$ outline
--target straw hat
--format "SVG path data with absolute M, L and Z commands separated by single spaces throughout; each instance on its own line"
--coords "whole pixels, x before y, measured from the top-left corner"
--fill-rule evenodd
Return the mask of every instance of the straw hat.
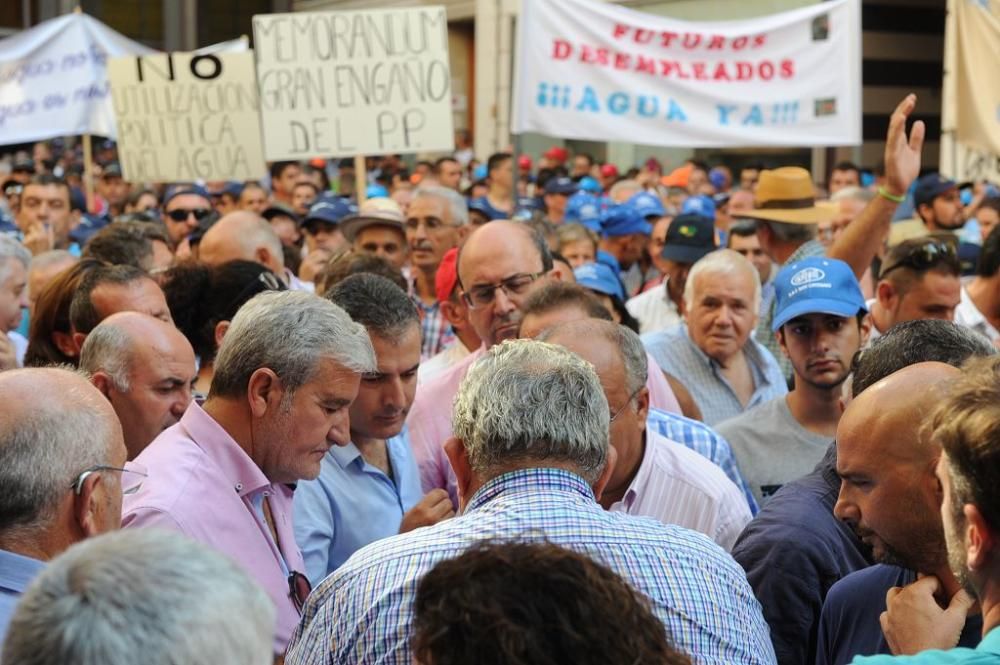
M 754 208 L 739 215 L 743 217 L 794 224 L 816 224 L 833 220 L 836 213 L 833 206 L 817 205 L 815 198 L 815 192 L 809 171 L 800 167 L 782 167 L 771 170 L 765 170 L 760 173 L 754 197 Z
M 341 219 L 341 230 L 346 239 L 352 243 L 359 232 L 364 229 L 373 226 L 382 226 L 391 228 L 405 236 L 405 218 L 400 207 L 394 200 L 383 197 L 377 197 L 366 200 L 360 208 L 357 214 Z

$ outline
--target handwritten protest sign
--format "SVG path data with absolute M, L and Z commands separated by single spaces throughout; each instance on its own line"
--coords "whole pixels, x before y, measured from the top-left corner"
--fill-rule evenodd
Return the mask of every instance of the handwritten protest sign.
M 108 67 L 113 102 L 118 128 L 119 156 L 125 178 L 131 181 L 247 180 L 262 177 L 265 169 L 259 122 L 259 106 L 252 52 L 210 54 L 176 53 L 112 59 Z
M 525 0 L 519 22 L 513 132 L 531 131 L 558 137 L 695 147 L 848 145 L 861 143 L 859 0 L 834 0 L 788 12 L 749 20 L 709 23 L 678 21 L 592 0 Z
M 380 10 L 254 15 L 253 26 L 265 154 L 268 160 L 301 159 L 305 157 L 421 152 L 453 149 L 450 73 L 447 44 L 447 22 L 444 7 L 434 6 Z
M 128 39 L 91 17 L 81 13 L 73 13 L 43 22 L 31 29 L 0 41 L 0 144 L 31 142 L 60 136 L 92 133 L 115 137 L 114 116 L 110 101 L 106 64 L 108 57 L 152 53 L 152 49 Z

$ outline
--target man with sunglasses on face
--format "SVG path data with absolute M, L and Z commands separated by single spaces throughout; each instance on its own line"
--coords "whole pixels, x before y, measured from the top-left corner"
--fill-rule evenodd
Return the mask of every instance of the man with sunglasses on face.
M 491 347 L 505 340 L 517 338 L 521 319 L 521 306 L 532 292 L 559 274 L 545 239 L 528 225 L 510 221 L 495 221 L 479 228 L 469 236 L 458 255 L 458 287 L 467 306 L 469 322 L 483 343 L 479 349 L 432 380 L 419 385 L 409 420 L 411 441 L 420 472 L 423 491 L 428 492 L 437 488 L 446 489 L 457 507 L 457 491 L 454 474 L 442 446 L 452 433 L 451 424 L 452 401 L 469 367 Z
M 960 268 L 955 239 L 946 235 L 935 235 L 907 240 L 891 248 L 881 269 L 874 299 L 868 301 L 872 322 L 869 344 L 896 324 L 911 320 L 928 319 L 953 320 L 961 298 Z
M 179 185 L 169 189 L 164 198 L 163 208 L 164 212 L 163 219 L 169 238 L 175 248 L 199 228 L 200 223 L 211 214 L 213 210 L 210 197 L 207 191 L 200 187 L 191 185 Z
M 139 467 L 125 472 L 126 451 L 120 424 L 109 402 L 80 375 L 67 370 L 46 368 L 8 371 L 0 375 L 0 447 L 0 555 L 0 643 L 18 599 L 47 562 L 78 541 L 119 528 L 123 488 L 135 487 L 142 478 Z

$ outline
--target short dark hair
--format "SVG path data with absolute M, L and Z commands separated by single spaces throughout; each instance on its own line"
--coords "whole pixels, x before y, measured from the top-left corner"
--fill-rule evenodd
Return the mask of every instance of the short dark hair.
M 540 287 L 530 294 L 522 306 L 522 319 L 530 314 L 538 315 L 569 307 L 580 307 L 590 318 L 609 321 L 613 320 L 612 315 L 596 296 L 591 292 L 578 284 L 559 281 L 552 281 Z
M 859 177 L 861 172 L 859 166 L 850 161 L 840 161 L 833 167 L 832 171 L 853 171 L 857 173 Z
M 898 293 L 905 294 L 929 272 L 936 272 L 957 277 L 961 276 L 961 266 L 956 251 L 950 255 L 939 254 L 935 260 L 922 269 L 918 269 L 907 264 L 907 258 L 921 247 L 930 243 L 954 242 L 953 237 L 942 234 L 934 234 L 905 240 L 894 246 L 889 248 L 880 270 L 879 280 L 885 279 L 890 282 Z
M 274 180 L 279 179 L 288 168 L 297 167 L 301 170 L 302 166 L 299 161 L 278 161 L 271 164 L 269 171 L 271 179 Z
M 70 186 L 65 180 L 59 177 L 47 173 L 33 176 L 29 181 L 25 187 L 32 185 L 45 186 L 56 186 L 65 190 L 68 199 L 72 198 L 72 194 Z
M 215 329 L 219 322 L 232 320 L 239 308 L 257 294 L 271 289 L 260 277 L 265 273 L 271 275 L 276 283 L 280 283 L 270 270 L 254 261 L 233 260 L 211 267 L 202 263 L 188 262 L 174 266 L 165 273 L 162 286 L 167 304 L 175 325 L 189 341 L 203 365 L 213 362 L 217 352 Z
M 115 222 L 105 227 L 92 236 L 86 244 L 82 253 L 83 257 L 96 259 L 110 265 L 130 265 L 148 272 L 150 270 L 153 253 L 153 241 L 160 241 L 169 247 L 170 243 L 165 232 L 158 225 L 148 222 L 129 221 L 125 222 Z
M 487 174 L 491 173 L 504 162 L 512 159 L 511 153 L 503 152 L 491 154 L 487 162 Z
M 373 335 L 392 340 L 398 339 L 413 326 L 419 327 L 420 321 L 416 307 L 404 290 L 385 277 L 369 273 L 362 273 L 349 276 L 328 290 L 325 297 L 346 311 L 353 320 L 362 325 Z
M 984 198 L 980 204 L 979 209 L 987 208 L 995 211 L 1000 215 L 1000 197 L 996 196 Z
M 318 273 L 315 280 L 316 292 L 326 297 L 330 289 L 349 276 L 354 274 L 367 273 L 379 275 L 388 279 L 394 284 L 405 291 L 409 287 L 401 271 L 384 258 L 367 252 L 356 252 L 351 249 L 332 256 Z
M 990 232 L 984 242 L 978 258 L 976 269 L 976 275 L 982 277 L 991 277 L 997 274 L 1000 269 L 1000 233 L 998 233 L 1000 225 L 996 225 Z
M 583 158 L 587 161 L 588 165 L 592 167 L 594 165 L 595 161 L 594 157 L 590 154 L 586 152 L 579 152 L 575 154 L 574 159 L 579 157 Z
M 432 167 L 432 171 L 435 175 L 439 175 L 441 171 L 441 168 L 445 163 L 452 162 L 459 164 L 458 160 L 450 156 L 438 158 L 433 164 Z
M 752 161 L 744 164 L 740 167 L 740 171 L 746 170 L 750 170 L 761 171 L 767 169 L 766 165 L 762 162 L 758 161 Z
M 92 301 L 92 293 L 98 287 L 105 284 L 124 285 L 131 284 L 144 279 L 151 279 L 145 271 L 130 265 L 101 265 L 85 274 L 81 280 L 72 301 L 70 308 L 70 322 L 74 332 L 89 334 L 102 320 Z
M 755 219 L 741 219 L 734 222 L 730 225 L 727 240 L 727 248 L 730 244 L 729 240 L 734 236 L 745 237 L 755 236 L 758 225 Z
M 859 351 L 853 363 L 852 393 L 855 397 L 872 385 L 899 370 L 917 363 L 935 361 L 958 367 L 972 357 L 985 357 L 995 355 L 996 350 L 986 337 L 965 327 L 948 321 L 928 319 L 900 323 L 872 342 L 869 348 Z
M 477 544 L 458 557 L 440 562 L 420 580 L 414 601 L 413 650 L 418 661 L 438 665 L 531 665 L 564 662 L 580 665 L 618 663 L 651 663 L 677 665 L 691 662 L 669 644 L 662 622 L 653 613 L 648 599 L 637 592 L 619 575 L 586 556 L 554 545 L 510 542 L 501 544 Z

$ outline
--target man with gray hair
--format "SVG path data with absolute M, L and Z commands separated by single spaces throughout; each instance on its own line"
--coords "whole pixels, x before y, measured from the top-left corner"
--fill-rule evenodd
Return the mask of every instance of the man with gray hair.
M 193 384 L 198 376 L 194 352 L 189 342 L 177 328 L 151 316 L 137 312 L 120 312 L 110 316 L 93 329 L 82 346 L 79 367 L 90 376 L 91 382 L 111 403 L 121 422 L 129 460 L 134 459 L 163 431 L 178 422 L 191 402 Z
M 468 371 L 455 400 L 452 436 L 444 446 L 457 476 L 462 516 L 375 543 L 361 550 L 317 588 L 311 596 L 287 656 L 288 665 L 323 663 L 411 663 L 410 645 L 414 595 L 420 578 L 443 559 L 453 558 L 483 539 L 551 543 L 586 554 L 605 564 L 649 598 L 653 612 L 662 621 L 673 643 L 699 663 L 774 663 L 774 655 L 766 625 L 741 568 L 707 537 L 689 530 L 602 509 L 597 502 L 615 467 L 607 433 L 611 416 L 602 385 L 591 364 L 562 347 L 529 340 L 507 341 L 486 351 Z
M 160 529 L 120 531 L 77 544 L 51 562 L 24 596 L 12 620 L 9 639 L 3 644 L 2 661 L 22 665 L 107 665 L 113 663 L 142 663 L 149 665 L 272 665 L 271 641 L 275 626 L 275 610 L 267 594 L 228 558 L 192 540 Z
M 468 208 L 463 197 L 450 188 L 432 185 L 418 188 L 407 210 L 405 229 L 412 273 L 412 291 L 415 301 L 422 310 L 422 358 L 429 359 L 455 340 L 451 327 L 442 312 L 436 295 L 435 276 L 444 256 L 449 250 L 460 245 L 468 232 Z
M 180 531 L 229 555 L 263 586 L 278 609 L 278 626 L 274 642 L 274 654 L 283 654 L 309 588 L 302 558 L 295 541 L 292 520 L 292 488 L 298 480 L 317 478 L 323 458 L 331 445 L 349 442 L 349 407 L 356 397 L 362 375 L 376 371 L 377 366 L 368 333 L 337 306 L 314 295 L 293 291 L 261 293 L 243 305 L 233 318 L 215 360 L 212 383 L 204 406 L 192 402 L 178 424 L 164 431 L 135 460 L 156 472 L 124 503 L 122 525 L 128 528 L 156 526 Z
M 712 252 L 693 265 L 685 284 L 685 322 L 667 330 L 643 335 L 643 343 L 664 372 L 684 379 L 707 425 L 713 425 L 741 413 L 745 410 L 787 393 L 787 384 L 772 354 L 750 337 L 758 318 L 761 289 L 757 271 L 748 260 L 733 250 L 724 249 Z
M 76 542 L 119 527 L 122 489 L 142 480 L 140 473 L 125 472 L 126 452 L 119 423 L 107 401 L 83 377 L 71 371 L 50 368 L 17 370 L 0 373 L 0 489 L 0 638 L 1 642 L 16 603 L 33 578 L 44 568 L 45 563 Z M 4 658 L 5 663 L 21 662 Z
M 27 273 L 31 260 L 31 253 L 12 237 L 0 235 L 0 334 L 0 371 L 21 366 L 28 341 L 16 331 L 21 323 L 23 309 L 28 307 Z

